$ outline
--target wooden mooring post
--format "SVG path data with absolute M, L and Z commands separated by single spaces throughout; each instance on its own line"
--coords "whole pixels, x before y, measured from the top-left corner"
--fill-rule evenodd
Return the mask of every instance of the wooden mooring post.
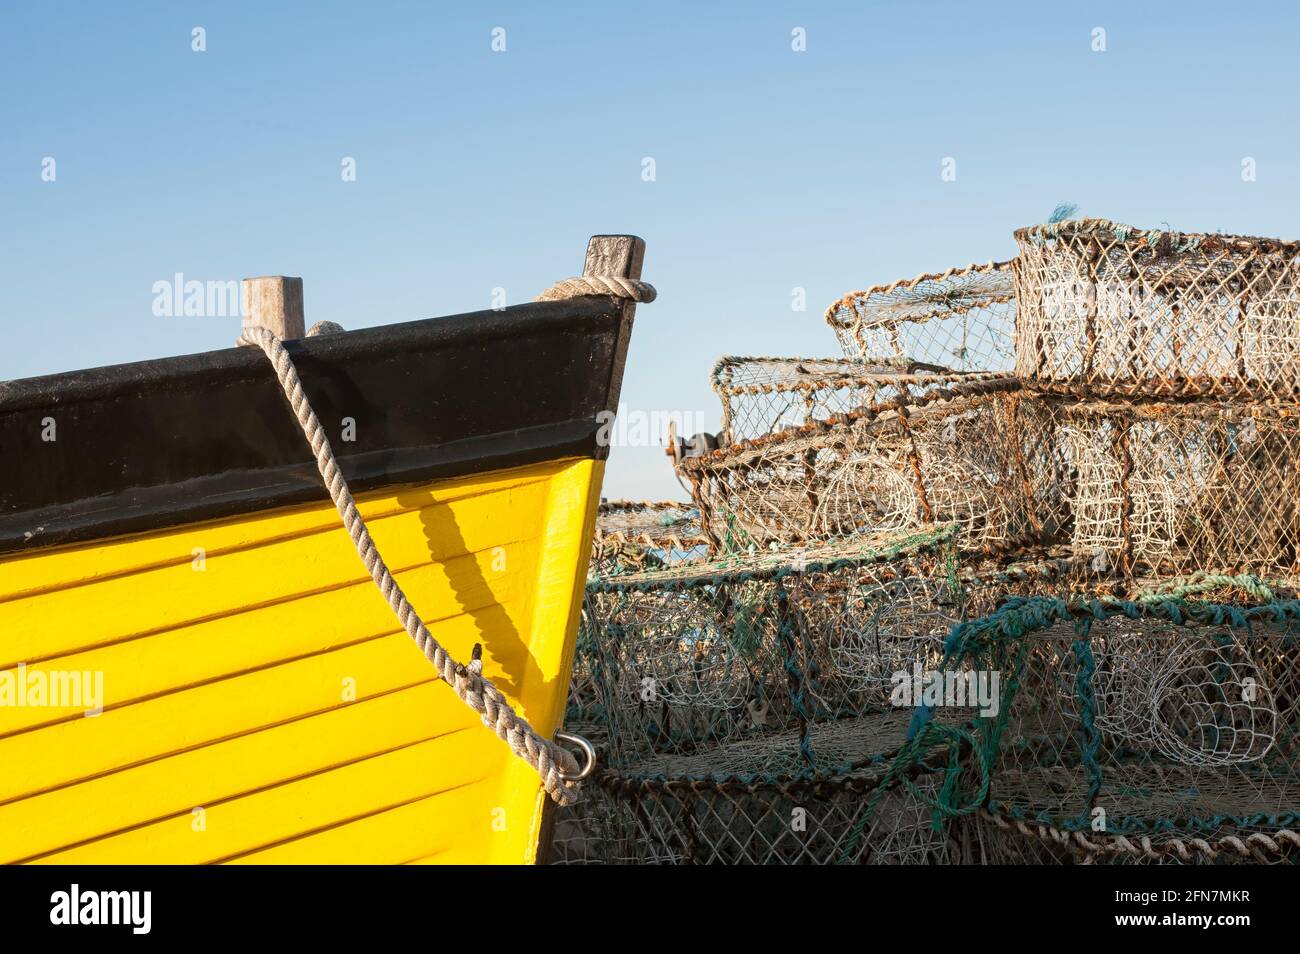
M 241 283 L 244 308 L 242 324 L 243 328 L 258 327 L 268 329 L 281 340 L 302 338 L 306 334 L 303 295 L 303 280 L 299 277 L 272 276 L 243 279 Z

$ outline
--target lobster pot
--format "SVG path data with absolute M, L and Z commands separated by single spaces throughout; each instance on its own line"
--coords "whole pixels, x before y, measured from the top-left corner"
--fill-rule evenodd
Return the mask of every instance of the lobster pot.
M 981 559 L 965 561 L 959 573 L 962 619 L 978 618 L 993 612 L 1009 600 L 1020 597 L 1043 596 L 1065 597 L 1074 594 L 1093 595 L 1106 592 L 1117 582 L 1111 575 L 1102 576 L 1092 572 L 1087 562 L 1076 559 L 1067 543 L 1018 548 L 1011 552 Z
M 929 523 L 956 523 L 963 547 L 994 548 L 1042 534 L 1056 519 L 1053 457 L 1031 451 L 1050 442 L 1038 426 L 1048 420 L 1031 409 L 1023 413 L 1013 381 L 991 380 L 934 389 L 925 395 L 899 399 L 835 419 L 736 444 L 683 462 L 679 472 L 690 481 L 706 535 L 720 550 L 730 551 L 883 532 L 902 532 Z
M 957 824 L 935 825 L 932 804 L 937 799 L 938 779 L 933 773 L 919 772 L 905 785 L 888 777 L 887 765 L 904 741 L 909 713 L 895 710 L 814 726 L 818 751 L 839 768 L 813 772 L 804 760 L 797 732 L 778 733 L 701 748 L 690 755 L 666 754 L 618 769 L 600 771 L 577 805 L 557 810 L 551 856 L 552 863 L 763 864 L 933 864 L 962 860 Z
M 1300 688 L 1300 608 L 1293 601 L 1242 607 L 1155 597 L 1121 603 L 1024 599 L 1010 601 L 994 614 L 959 625 L 953 632 L 947 666 L 959 663 L 999 674 L 1000 695 L 996 715 L 978 719 L 977 742 L 961 756 L 954 804 L 986 774 L 991 779 L 985 808 L 1004 821 L 1045 826 L 1036 835 L 1062 846 L 1071 835 L 1203 839 L 1214 845 L 1231 836 L 1285 828 L 1300 806 L 1300 774 L 1297 770 Z M 936 731 L 935 746 L 947 740 Z
M 609 806 L 605 860 L 612 863 L 665 864 L 938 864 L 958 861 L 957 844 L 946 825 L 935 826 L 927 799 L 935 796 L 939 781 L 932 775 L 913 781 L 914 790 L 900 787 L 880 788 L 880 769 L 870 769 L 818 780 L 773 776 L 742 779 L 655 778 L 610 774 L 600 779 L 601 797 Z
M 845 720 L 881 711 L 894 712 L 909 699 L 893 697 L 896 674 L 927 670 L 940 654 L 955 611 L 952 531 L 928 528 L 904 538 L 880 538 L 786 554 L 771 553 L 660 572 L 593 579 L 588 585 L 586 615 L 590 628 L 597 701 L 607 719 L 609 743 L 605 764 L 620 769 L 652 759 L 691 758 L 708 749 L 733 772 L 770 770 L 771 758 L 794 759 L 800 769 L 826 771 L 846 758 L 834 729 Z
M 1300 245 L 1268 239 L 1137 230 L 1103 220 L 1080 220 L 1030 227 L 1015 233 L 1021 251 L 1014 268 L 1018 313 L 1015 372 L 1028 384 L 1043 389 L 1156 395 L 1234 394 L 1288 397 L 1300 391 L 1300 295 L 1297 288 Z
M 905 359 L 808 359 L 724 357 L 715 365 L 710 379 L 722 405 L 724 443 L 743 441 L 887 403 L 901 397 L 913 397 L 956 384 L 1003 378 L 1007 375 L 956 375 L 926 371 L 924 366 Z
M 1199 571 L 1294 576 L 1300 533 L 1295 505 L 1300 488 L 1300 427 L 1291 409 L 1268 405 L 1240 405 L 1203 401 L 1175 405 L 1117 400 L 1102 402 L 1062 402 L 1056 406 L 1056 433 L 1074 474 L 1070 492 L 1073 515 L 1072 544 L 1077 556 L 1094 561 L 1101 572 L 1114 567 L 1126 573 L 1188 574 Z
M 699 524 L 697 513 L 692 505 L 670 501 L 653 502 L 605 501 L 599 505 L 589 571 L 591 577 L 609 576 L 681 565 L 706 558 L 709 549 Z M 589 618 L 584 607 L 579 628 L 569 683 L 565 720 L 566 727 L 594 740 L 602 739 L 606 732 L 606 715 L 596 694 L 594 641 Z
M 708 544 L 699 521 L 698 511 L 692 504 L 673 501 L 605 501 L 599 505 L 589 575 L 612 575 L 619 572 L 633 572 L 701 560 L 708 556 Z
M 929 365 L 931 370 L 1009 372 L 1015 365 L 1016 300 L 1011 262 L 991 262 L 889 283 L 846 295 L 827 309 L 825 318 L 834 331 L 846 356 L 853 358 L 918 362 Z

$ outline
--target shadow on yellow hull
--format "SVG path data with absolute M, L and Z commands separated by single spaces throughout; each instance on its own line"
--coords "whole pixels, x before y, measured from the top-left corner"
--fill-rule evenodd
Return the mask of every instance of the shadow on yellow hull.
M 7 558 L 0 563 L 0 692 L 21 693 L 24 704 L 0 705 L 0 859 L 8 863 L 274 863 L 533 862 L 546 799 L 538 779 L 442 682 L 399 625 L 364 569 L 332 506 L 323 502 Z M 360 508 L 383 555 L 435 637 L 458 659 L 468 660 L 475 642 L 484 645 L 484 671 L 542 735 L 551 736 L 561 722 L 603 462 L 573 458 L 374 493 L 361 497 Z

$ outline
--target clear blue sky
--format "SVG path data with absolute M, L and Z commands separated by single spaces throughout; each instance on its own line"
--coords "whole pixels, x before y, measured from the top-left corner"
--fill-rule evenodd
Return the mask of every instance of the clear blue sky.
M 821 310 L 844 291 L 895 278 L 1014 254 L 1013 228 L 1043 220 L 1059 202 L 1142 226 L 1300 237 L 1300 162 L 1295 85 L 1300 16 L 1294 3 L 513 3 L 6 3 L 0 9 L 0 199 L 4 324 L 0 379 L 226 347 L 236 335 L 237 319 L 154 317 L 152 285 L 177 273 L 208 282 L 272 273 L 304 276 L 308 322 L 329 318 L 351 328 L 485 308 L 496 285 L 516 303 L 578 268 L 589 233 L 634 231 L 648 241 L 645 277 L 660 288 L 661 301 L 640 310 L 623 395 L 631 409 L 719 413 L 706 374 L 719 354 L 835 354 Z M 641 498 L 681 496 L 659 448 L 616 448 L 605 494 Z M 341 181 L 342 157 L 356 157 L 357 182 Z M 957 159 L 957 181 L 940 181 L 943 157 Z M 791 311 L 793 287 L 807 289 L 808 311 Z M 507 52 L 491 51 L 491 30 L 505 27 Z M 806 29 L 807 52 L 791 51 L 792 28 Z M 191 51 L 193 27 L 206 29 L 207 52 Z M 56 158 L 57 181 L 41 181 L 43 157 Z M 1241 160 L 1256 159 L 1257 182 L 1242 182 Z M 1106 53 L 1091 51 L 1096 26 L 1106 29 Z M 641 180 L 645 156 L 656 159 L 656 182 Z

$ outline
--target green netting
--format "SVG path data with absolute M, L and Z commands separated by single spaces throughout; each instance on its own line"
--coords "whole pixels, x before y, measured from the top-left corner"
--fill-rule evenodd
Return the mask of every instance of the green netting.
M 692 505 L 623 505 L 588 589 L 568 720 L 600 743 L 601 765 L 584 806 L 562 812 L 556 858 L 567 861 L 937 863 L 1286 863 L 1300 857 L 1300 678 L 1294 581 L 1300 579 L 1296 393 L 1295 244 L 1234 237 L 1141 233 L 1105 222 L 1056 222 L 1020 233 L 1021 259 L 898 281 L 841 298 L 827 313 L 848 359 L 724 358 L 714 371 L 725 419 L 719 446 L 678 461 L 678 477 L 690 483 Z
M 585 711 L 601 743 L 601 766 L 583 806 L 559 813 L 553 858 L 563 862 L 762 863 L 829 863 L 840 858 L 868 863 L 932 863 L 985 860 L 984 850 L 961 823 L 937 822 L 932 803 L 946 780 L 943 761 L 907 766 L 904 785 L 890 774 L 912 718 L 910 705 L 893 698 L 894 674 L 931 671 L 939 662 L 952 623 L 1019 590 L 1058 586 L 1069 564 L 1051 552 L 1038 553 L 1022 564 L 978 567 L 975 574 L 958 568 L 952 527 L 801 550 L 761 551 L 688 566 L 594 578 L 588 587 L 578 667 L 592 675 L 594 707 Z M 975 707 L 945 709 L 936 721 L 954 726 L 973 718 Z M 570 708 L 570 725 L 581 715 Z
M 943 665 L 998 674 L 1002 690 L 998 713 L 954 727 L 933 719 L 933 709 L 918 710 L 909 739 L 888 770 L 905 786 L 907 768 L 946 752 L 945 781 L 931 804 L 938 819 L 984 814 L 1040 833 L 1040 840 L 1065 850 L 1114 857 L 1180 858 L 1191 841 L 1200 857 L 1237 854 L 1231 842 L 1260 834 L 1289 851 L 1289 830 L 1300 821 L 1300 668 L 1300 601 L 1274 599 L 1254 605 L 1201 602 L 1155 593 L 1127 601 L 1015 597 L 994 613 L 955 625 L 947 641 Z M 1223 582 L 1263 594 L 1258 582 L 1233 577 Z M 1204 579 L 1181 585 L 1193 588 L 1215 585 Z M 1116 847 L 1118 837 L 1134 848 Z
M 686 770 L 672 758 L 692 760 L 711 776 L 771 771 L 812 773 L 832 767 L 818 749 L 816 727 L 890 710 L 889 675 L 917 660 L 924 667 L 940 658 L 945 634 L 959 613 L 952 527 L 799 551 L 764 551 L 697 564 L 592 579 L 588 585 L 584 645 L 609 739 L 606 765 L 621 769 L 667 758 L 653 773 L 678 776 Z

